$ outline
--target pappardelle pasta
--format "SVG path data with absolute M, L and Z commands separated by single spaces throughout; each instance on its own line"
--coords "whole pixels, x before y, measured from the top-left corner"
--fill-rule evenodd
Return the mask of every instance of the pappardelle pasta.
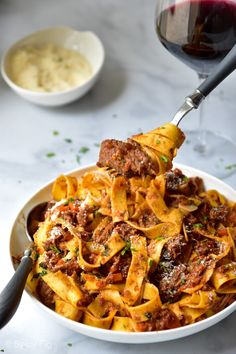
M 197 177 L 187 177 L 177 168 L 158 175 L 143 174 L 130 177 L 103 167 L 94 169 L 79 178 L 71 176 L 60 176 L 54 183 L 52 191 L 52 201 L 48 205 L 44 221 L 40 223 L 34 237 L 33 257 L 36 263 L 28 279 L 28 285 L 43 303 L 61 315 L 84 324 L 110 330 L 135 332 L 171 329 L 199 321 L 215 314 L 233 302 L 236 294 L 236 252 L 235 248 L 236 228 L 236 204 L 227 200 L 224 196 L 214 190 L 205 191 L 203 181 Z

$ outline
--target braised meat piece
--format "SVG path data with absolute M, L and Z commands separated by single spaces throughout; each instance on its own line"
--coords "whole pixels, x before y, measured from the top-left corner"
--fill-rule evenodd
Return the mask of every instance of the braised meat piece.
M 165 249 L 168 253 L 171 259 L 175 260 L 177 258 L 181 255 L 183 254 L 186 249 L 187 245 L 187 243 L 184 236 L 180 234 L 180 235 L 177 236 L 169 240 L 165 245 Z
M 195 252 L 200 256 L 206 256 L 210 254 L 214 254 L 218 255 L 220 251 L 220 244 L 216 241 L 212 239 L 208 239 L 206 238 L 204 239 L 199 241 L 197 240 L 195 245 L 194 248 Z
M 215 207 L 210 210 L 209 219 L 214 222 L 219 222 L 223 223 L 226 222 L 229 212 L 229 207 L 228 207 L 224 205 L 220 205 L 219 207 Z
M 169 309 L 165 308 L 167 309 L 161 309 L 154 314 L 148 321 L 140 322 L 136 324 L 136 330 L 143 332 L 146 331 L 154 331 L 170 329 L 180 327 L 180 323 L 178 318 L 177 317 L 174 312 Z M 148 317 L 148 312 L 147 315 Z
M 156 175 L 156 169 L 154 164 L 148 155 L 142 150 L 140 145 L 134 141 L 130 139 L 126 142 L 119 141 L 114 139 L 109 139 L 103 141 L 101 145 L 99 157 L 99 161 L 97 163 L 97 167 L 107 167 L 113 169 L 118 173 L 128 178 L 135 176 L 148 175 Z
M 179 193 L 187 196 L 194 195 L 198 194 L 204 191 L 204 187 L 202 178 L 197 177 L 193 177 L 189 178 L 184 175 L 181 170 L 180 170 L 176 168 L 176 169 L 169 171 L 165 173 L 166 187 L 166 191 L 167 195 Z
M 80 269 L 76 257 L 74 257 L 70 259 L 65 260 L 60 254 L 53 252 L 53 250 L 50 250 L 46 252 L 45 257 L 45 264 L 46 268 L 53 272 L 56 272 L 60 270 L 68 275 L 72 275 L 74 272 L 78 272 Z
M 156 270 L 151 277 L 151 282 L 158 287 L 160 294 L 161 299 L 163 303 L 169 302 L 173 302 L 178 301 L 181 295 L 180 289 L 182 285 L 185 280 L 185 276 L 187 268 L 184 264 L 175 265 L 172 261 L 163 261 L 159 263 L 159 264 Z
M 48 307 L 52 307 L 54 303 L 54 296 L 55 294 L 51 288 L 40 278 L 37 285 L 36 290 L 39 298 L 41 302 L 47 306 Z

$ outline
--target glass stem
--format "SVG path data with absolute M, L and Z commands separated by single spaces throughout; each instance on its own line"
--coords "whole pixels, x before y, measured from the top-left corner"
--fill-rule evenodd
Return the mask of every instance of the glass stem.
M 204 118 L 205 108 L 205 102 L 202 102 L 199 108 L 198 107 L 199 115 L 198 136 L 198 144 L 195 145 L 194 150 L 200 153 L 201 154 L 205 154 L 207 150 L 206 133 Z M 207 75 L 198 73 L 198 76 L 200 83 L 204 81 L 207 77 Z M 206 97 L 205 101 L 207 99 Z

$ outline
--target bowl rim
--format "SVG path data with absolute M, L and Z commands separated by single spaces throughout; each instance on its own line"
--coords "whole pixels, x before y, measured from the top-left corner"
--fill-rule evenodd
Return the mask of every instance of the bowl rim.
M 207 318 L 194 323 L 183 326 L 177 328 L 158 331 L 142 332 L 135 332 L 115 331 L 89 326 L 82 323 L 71 320 L 60 315 L 43 304 L 33 295 L 29 289 L 25 288 L 24 290 L 31 299 L 34 304 L 38 306 L 50 316 L 52 316 L 60 323 L 66 327 L 76 332 L 90 337 L 112 342 L 126 343 L 135 344 L 164 342 L 181 338 L 197 333 L 212 326 L 231 314 L 236 308 L 236 301 L 231 304 L 219 312 Z M 19 218 L 23 211 L 36 195 L 40 194 L 44 189 L 49 188 L 55 180 L 55 178 L 53 178 L 35 191 L 20 205 L 23 205 L 11 223 L 9 243 L 9 254 L 14 271 L 15 269 L 11 251 L 12 237 L 14 231 L 15 225 L 19 222 Z M 192 176 L 201 174 L 201 178 L 210 180 L 227 189 L 236 197 L 236 190 L 226 183 L 215 177 L 201 170 L 179 163 L 174 163 L 173 168 L 177 168 L 187 170 Z M 84 173 L 94 169 L 96 165 L 84 165 L 79 168 L 72 169 L 64 173 L 64 175 L 72 175 L 80 172 Z
M 95 32 L 87 30 L 81 31 L 68 26 L 54 26 L 49 27 L 35 31 L 21 38 L 16 41 L 9 47 L 4 52 L 2 56 L 1 62 L 0 69 L 2 76 L 6 83 L 16 91 L 21 92 L 22 94 L 40 97 L 40 98 L 61 96 L 66 94 L 75 92 L 80 89 L 81 89 L 91 83 L 101 70 L 104 64 L 105 58 L 105 49 L 103 44 L 101 40 Z M 11 51 L 14 51 L 14 47 L 23 42 L 29 38 L 33 37 L 44 32 L 51 31 L 53 30 L 61 30 L 73 32 L 77 33 L 88 34 L 94 37 L 100 47 L 102 56 L 99 65 L 95 71 L 93 71 L 91 77 L 83 83 L 71 88 L 61 91 L 49 92 L 33 91 L 22 87 L 18 85 L 10 78 L 5 69 L 6 61 L 7 63 L 8 56 Z M 86 59 L 90 62 L 86 56 Z M 63 45 L 60 46 L 64 47 Z

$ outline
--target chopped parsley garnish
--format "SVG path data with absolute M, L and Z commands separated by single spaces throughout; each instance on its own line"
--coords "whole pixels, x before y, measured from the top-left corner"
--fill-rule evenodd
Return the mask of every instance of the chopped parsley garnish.
M 153 259 L 149 259 L 148 263 L 149 267 L 150 268 L 151 268 L 154 262 Z
M 63 140 L 67 143 L 72 143 L 72 139 L 68 138 L 66 138 Z
M 189 178 L 186 176 L 184 176 L 183 179 L 184 182 L 188 182 Z
M 59 254 L 63 252 L 62 251 L 54 245 L 52 245 L 50 246 L 50 250 L 51 250 L 55 253 Z
M 39 275 L 43 276 L 47 274 L 47 272 L 48 271 L 44 270 L 43 271 L 39 273 Z
M 79 165 L 81 163 L 81 159 L 80 155 L 77 154 L 76 156 L 76 160 Z
M 146 318 L 151 319 L 152 317 L 152 313 L 148 312 L 145 312 L 144 314 Z
M 67 343 L 68 348 L 69 347 L 72 347 L 72 343 Z
M 37 261 L 39 257 L 40 256 L 38 252 L 35 252 L 34 256 L 34 260 Z
M 53 134 L 54 136 L 58 136 L 59 135 L 59 131 L 55 130 L 54 129 Z
M 79 254 L 79 248 L 77 247 L 74 251 L 75 255 L 78 256 Z
M 232 164 L 225 166 L 225 169 L 230 170 L 231 170 L 235 168 L 236 168 L 236 164 Z
M 160 139 L 157 139 L 156 142 L 156 144 L 160 144 L 161 143 Z
M 164 240 L 166 238 L 163 236 L 158 236 L 157 235 L 156 240 L 161 241 L 159 240 Z
M 4 349 L 0 349 L 0 352 L 4 352 L 5 350 Z
M 186 283 L 186 279 L 183 275 L 181 278 L 181 284 L 184 285 Z
M 162 155 L 161 158 L 161 160 L 165 162 L 166 163 L 168 163 L 169 160 L 168 159 L 166 156 Z
M 83 153 L 83 154 L 87 153 L 90 149 L 88 147 L 84 146 L 80 148 L 79 153 Z
M 67 200 L 72 203 L 73 202 L 76 200 L 72 197 L 71 197 Z
M 47 267 L 46 263 L 42 262 L 38 264 L 40 265 L 39 266 L 44 269 L 47 269 Z
M 98 143 L 94 143 L 95 148 L 96 147 L 100 147 L 100 144 Z
M 102 256 L 108 256 L 110 252 L 110 248 L 106 245 L 104 245 L 104 250 L 102 254 Z
M 48 152 L 46 155 L 47 158 L 51 158 L 57 155 L 53 152 Z
M 197 223 L 193 224 L 193 227 L 196 228 L 202 228 L 203 226 L 204 225 L 200 223 Z
M 121 252 L 122 257 L 124 255 L 125 255 L 126 252 L 130 251 L 130 245 L 131 247 L 130 241 L 126 241 L 126 245 Z
M 197 262 L 198 265 L 203 264 L 205 264 L 205 259 L 199 259 Z

